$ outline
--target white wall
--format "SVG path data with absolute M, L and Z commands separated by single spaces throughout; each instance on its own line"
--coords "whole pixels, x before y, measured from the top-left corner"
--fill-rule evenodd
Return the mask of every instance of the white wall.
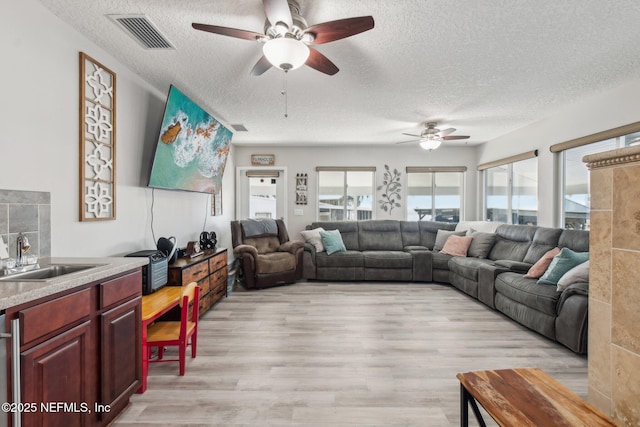
M 112 256 L 156 247 L 151 230 L 152 189 L 145 188 L 168 88 L 154 89 L 111 56 L 57 18 L 35 0 L 21 0 L 3 8 L 0 18 L 0 49 L 2 59 L 0 122 L 0 188 L 51 192 L 52 256 Z M 78 105 L 79 51 L 83 51 L 117 73 L 117 94 L 116 173 L 117 219 L 113 221 L 79 222 L 79 174 Z M 197 240 L 203 228 L 218 233 L 219 246 L 230 247 L 229 221 L 234 215 L 234 170 L 232 149 L 223 181 L 223 216 L 210 217 L 210 198 L 205 194 L 155 190 L 154 223 L 155 237 L 174 235 L 182 248 L 190 240 Z
M 376 186 L 381 185 L 385 163 L 392 169 L 397 168 L 402 174 L 401 178 L 403 191 L 402 195 L 401 208 L 394 208 L 391 213 L 379 209 L 375 210 L 375 219 L 393 219 L 404 220 L 406 216 L 405 192 L 406 188 L 405 166 L 467 166 L 465 200 L 466 220 L 477 220 L 476 197 L 477 179 L 476 164 L 476 148 L 443 147 L 431 152 L 423 150 L 416 144 L 400 146 L 391 144 L 387 147 L 366 146 L 320 147 L 269 147 L 235 146 L 235 166 L 251 166 L 250 154 L 275 154 L 275 166 L 286 166 L 288 173 L 287 191 L 288 195 L 287 215 L 288 219 L 287 227 L 291 238 L 301 240 L 302 238 L 298 233 L 317 218 L 317 174 L 315 170 L 316 166 L 376 166 Z M 295 205 L 295 176 L 299 173 L 308 173 L 308 205 Z M 378 202 L 382 191 L 375 191 L 374 206 L 379 206 Z M 294 209 L 303 209 L 303 216 L 294 215 Z
M 538 213 L 538 226 L 561 226 L 560 221 L 562 176 L 560 169 L 560 154 L 553 154 L 548 150 L 551 145 L 639 121 L 640 101 L 640 81 L 634 80 L 607 92 L 596 95 L 567 106 L 558 111 L 551 112 L 549 117 L 480 146 L 478 150 L 478 163 L 484 163 L 535 149 L 539 149 L 538 164 Z

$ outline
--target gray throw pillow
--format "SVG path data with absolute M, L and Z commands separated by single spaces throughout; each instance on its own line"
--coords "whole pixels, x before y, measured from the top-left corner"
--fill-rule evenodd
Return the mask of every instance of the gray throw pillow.
M 477 232 L 473 232 L 471 235 L 473 238 L 467 254 L 470 257 L 483 258 L 487 258 L 494 244 L 497 236 L 493 233 Z
M 436 236 L 435 243 L 433 249 L 435 251 L 439 251 L 443 248 L 446 241 L 449 237 L 453 235 L 458 236 L 465 236 L 466 231 L 456 231 L 438 230 Z

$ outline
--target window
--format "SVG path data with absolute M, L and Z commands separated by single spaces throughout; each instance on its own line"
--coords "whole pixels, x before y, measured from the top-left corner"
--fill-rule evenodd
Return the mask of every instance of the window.
M 431 220 L 449 222 L 460 222 L 462 210 L 464 175 L 465 167 L 442 168 L 416 167 L 407 167 L 407 188 L 406 199 L 407 211 L 406 218 L 411 221 L 426 220 Z
M 318 174 L 318 220 L 324 221 L 373 219 L 373 209 L 375 168 L 328 168 L 316 167 Z
M 485 204 L 486 208 L 485 219 L 489 221 L 503 222 L 507 223 L 537 225 L 537 158 L 535 153 L 531 157 L 521 160 L 510 162 L 499 162 L 494 166 L 480 169 L 485 171 Z
M 589 188 L 589 172 L 587 166 L 582 160 L 585 155 L 593 154 L 640 143 L 640 132 L 625 135 L 567 149 L 562 151 L 563 173 L 563 223 L 565 228 L 589 230 L 589 213 L 590 209 Z

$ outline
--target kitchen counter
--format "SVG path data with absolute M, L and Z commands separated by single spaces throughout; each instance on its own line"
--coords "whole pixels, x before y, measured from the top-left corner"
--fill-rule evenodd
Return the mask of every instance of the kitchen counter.
M 57 293 L 128 271 L 148 264 L 148 258 L 136 257 L 115 257 L 93 258 L 63 257 L 46 257 L 39 260 L 39 265 L 56 264 L 96 265 L 97 267 L 44 280 L 34 281 L 0 281 L 0 310 L 39 299 Z

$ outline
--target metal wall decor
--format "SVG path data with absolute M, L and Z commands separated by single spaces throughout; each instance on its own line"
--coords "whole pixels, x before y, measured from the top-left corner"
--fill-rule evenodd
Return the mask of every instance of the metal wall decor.
M 296 187 L 295 191 L 296 195 L 296 205 L 307 205 L 308 201 L 308 176 L 305 172 L 304 174 L 300 173 L 299 172 L 296 176 Z
M 116 155 L 115 149 L 116 115 L 116 74 L 84 53 L 80 51 L 80 85 L 79 98 L 80 120 L 79 126 L 80 154 L 80 221 L 115 220 L 116 206 L 116 188 L 115 177 Z
M 400 201 L 401 199 L 401 188 L 402 186 L 400 180 L 401 173 L 396 169 L 390 170 L 389 165 L 384 165 L 385 169 L 383 177 L 383 184 L 377 187 L 378 191 L 383 191 L 381 198 L 378 202 L 382 210 L 391 213 L 394 207 L 401 207 Z

